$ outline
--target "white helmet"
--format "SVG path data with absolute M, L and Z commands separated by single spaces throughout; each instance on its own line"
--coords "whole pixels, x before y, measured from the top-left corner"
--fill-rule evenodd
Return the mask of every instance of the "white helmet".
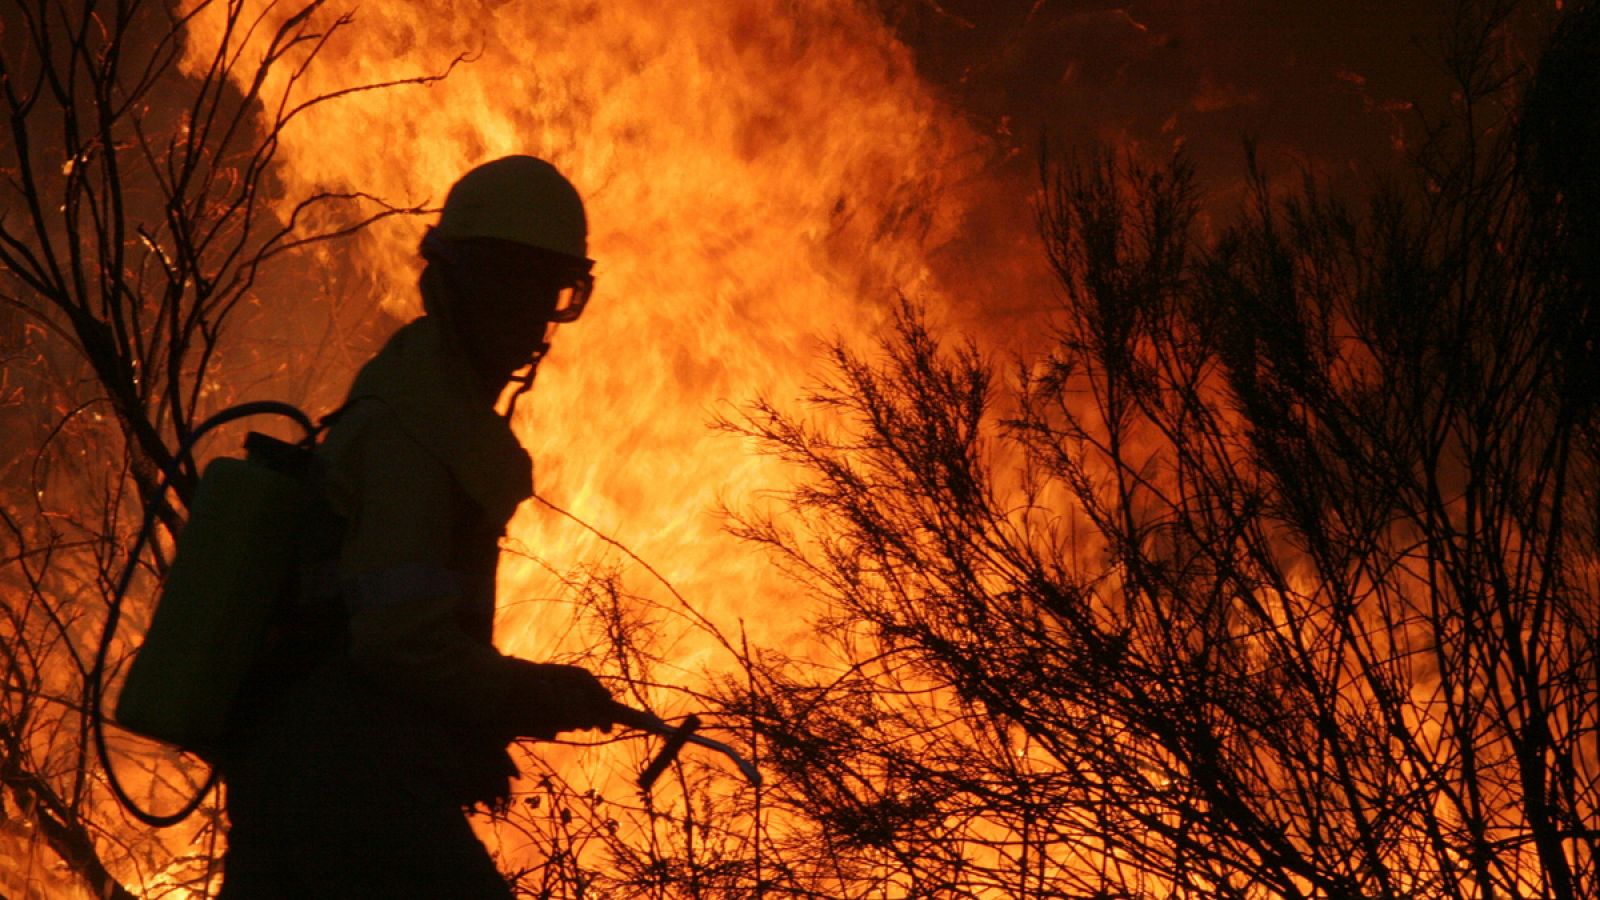
M 448 193 L 436 230 L 438 237 L 451 241 L 491 237 L 553 252 L 580 260 L 587 260 L 586 219 L 581 198 L 572 184 L 552 164 L 532 156 L 512 155 L 478 166 L 461 177 Z

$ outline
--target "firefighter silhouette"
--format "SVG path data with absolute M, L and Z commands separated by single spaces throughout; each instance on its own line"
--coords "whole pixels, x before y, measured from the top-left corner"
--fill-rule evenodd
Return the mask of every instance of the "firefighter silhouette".
M 511 403 L 526 390 L 555 326 L 578 319 L 592 290 L 583 205 L 575 188 L 549 162 L 513 155 L 474 168 L 450 189 L 440 219 L 422 242 L 424 315 L 401 328 L 360 372 L 318 451 L 322 493 L 339 538 L 323 602 L 306 602 L 306 619 L 252 678 L 247 705 L 222 757 L 231 827 L 221 896 L 227 900 L 261 897 L 510 897 L 510 890 L 466 822 L 466 807 L 505 803 L 514 769 L 506 748 L 515 737 L 548 739 L 563 731 L 610 728 L 615 709 L 608 691 L 583 668 L 525 661 L 500 654 L 491 644 L 498 542 L 512 511 L 532 493 L 531 462 L 494 406 L 508 383 L 521 382 Z

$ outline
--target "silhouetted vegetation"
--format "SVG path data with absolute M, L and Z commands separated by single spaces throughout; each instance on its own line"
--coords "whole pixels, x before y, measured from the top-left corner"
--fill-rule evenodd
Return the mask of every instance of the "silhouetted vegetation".
M 513 806 L 488 822 L 510 848 L 538 848 L 544 863 L 508 874 L 522 895 L 544 897 L 1597 897 L 1600 832 L 1600 433 L 1595 301 L 1597 247 L 1595 6 L 1567 11 L 1534 77 L 1500 51 L 1511 4 L 1463 5 L 1450 34 L 1459 105 L 1434 117 L 1413 169 L 1357 204 L 1271 182 L 1250 159 L 1248 205 L 1219 235 L 1196 227 L 1202 191 L 1186 163 L 1043 156 L 1039 226 L 1060 287 L 1054 348 L 1045 358 L 999 363 L 975 343 L 951 341 L 908 303 L 873 355 L 838 346 L 806 413 L 763 402 L 731 427 L 794 463 L 803 476 L 777 507 L 739 512 L 733 523 L 825 602 L 814 647 L 761 647 L 714 635 L 745 668 L 703 700 L 748 729 L 768 786 L 750 791 L 713 763 L 687 759 L 653 796 L 610 797 L 566 783 L 536 756 Z M 256 358 L 229 369 L 229 325 L 253 314 L 262 266 L 291 248 L 402 210 L 330 194 L 277 203 L 273 137 L 303 109 L 291 78 L 346 21 L 293 16 L 263 59 L 237 54 L 242 29 L 184 76 L 185 26 L 166 3 L 14 3 L 5 9 L 0 78 L 8 119 L 0 153 L 0 415 L 7 443 L 1 504 L 0 858 L 29 860 L 0 892 L 78 884 L 101 896 L 158 895 L 212 885 L 224 830 L 210 805 L 176 834 L 151 834 L 112 808 L 87 740 L 88 676 L 110 585 L 163 468 L 180 473 L 180 500 L 196 472 L 172 454 L 198 420 L 233 399 Z M 609 568 L 564 573 L 624 697 L 644 704 L 665 659 L 648 641 L 653 610 Z M 118 756 L 155 802 L 176 802 L 205 773 L 145 744 Z M 169 534 L 182 525 L 181 501 L 161 518 Z
M 1212 897 L 1596 897 L 1600 852 L 1600 626 L 1594 301 L 1592 196 L 1593 116 L 1578 115 L 1596 75 L 1591 11 L 1577 13 L 1558 36 L 1521 129 L 1515 106 L 1527 80 L 1495 54 L 1504 8 L 1458 21 L 1452 49 L 1461 103 L 1434 127 L 1413 174 L 1353 209 L 1305 186 L 1276 192 L 1251 159 L 1248 209 L 1214 241 L 1198 238 L 1196 181 L 1182 161 L 1152 168 L 1118 157 L 1046 161 L 1039 223 L 1063 294 L 1054 352 L 1007 371 L 970 344 L 951 346 L 910 306 L 874 357 L 835 349 L 832 375 L 799 418 L 762 404 L 738 427 L 808 473 L 781 510 L 742 516 L 738 525 L 826 599 L 827 665 L 774 652 L 752 656 L 753 686 L 728 692 L 730 705 L 755 719 L 775 787 L 770 803 L 811 826 L 777 845 L 786 893 L 809 896 Z

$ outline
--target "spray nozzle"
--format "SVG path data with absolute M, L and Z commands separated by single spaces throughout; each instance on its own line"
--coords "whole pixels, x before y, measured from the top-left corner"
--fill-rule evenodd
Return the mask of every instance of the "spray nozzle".
M 718 752 L 730 759 L 751 785 L 760 787 L 762 780 L 759 770 L 730 746 L 697 733 L 700 723 L 698 717 L 691 715 L 680 725 L 675 727 L 652 713 L 617 704 L 612 711 L 613 720 L 622 725 L 662 736 L 668 739 L 661 751 L 641 775 L 638 782 L 641 789 L 649 790 L 655 781 L 674 760 L 684 745 L 693 744 Z

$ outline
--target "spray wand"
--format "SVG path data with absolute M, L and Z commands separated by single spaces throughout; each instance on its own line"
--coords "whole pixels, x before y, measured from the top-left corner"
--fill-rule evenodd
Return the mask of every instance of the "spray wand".
M 701 723 L 697 716 L 690 715 L 676 728 L 651 712 L 616 704 L 610 713 L 617 724 L 665 737 L 667 741 L 656 757 L 640 775 L 637 785 L 646 792 L 676 758 L 680 750 L 687 744 L 694 744 L 720 753 L 727 757 L 753 786 L 761 786 L 762 778 L 756 767 L 728 745 L 696 733 Z

